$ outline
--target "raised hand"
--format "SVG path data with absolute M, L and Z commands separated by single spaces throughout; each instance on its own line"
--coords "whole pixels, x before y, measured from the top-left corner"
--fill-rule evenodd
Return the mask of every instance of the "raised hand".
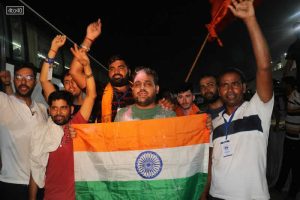
M 97 21 L 92 23 L 88 25 L 87 29 L 86 38 L 88 38 L 88 39 L 93 41 L 94 40 L 101 34 L 101 28 L 102 26 L 101 21 L 99 18 Z
M 89 58 L 86 53 L 86 49 L 82 48 L 79 49 L 77 45 L 75 44 L 74 43 L 74 48 L 71 48 L 71 51 L 74 56 L 79 63 L 84 67 L 85 66 L 90 65 L 90 61 Z
M 244 20 L 250 17 L 256 16 L 255 15 L 255 13 L 253 3 L 254 0 L 232 0 L 232 4 L 228 6 L 231 11 L 235 16 Z
M 51 49 L 55 51 L 56 51 L 62 46 L 63 46 L 66 40 L 66 36 L 64 35 L 57 35 L 52 41 L 51 45 Z
M 159 105 L 165 109 L 170 110 L 174 110 L 175 109 L 175 105 L 169 100 L 165 98 L 163 98 L 159 100 L 158 103 Z

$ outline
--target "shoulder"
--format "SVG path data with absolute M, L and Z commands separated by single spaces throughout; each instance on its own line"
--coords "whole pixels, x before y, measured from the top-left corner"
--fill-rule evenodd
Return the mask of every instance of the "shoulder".
M 0 98 L 2 99 L 10 97 L 5 93 L 1 91 L 0 92 Z
M 79 124 L 88 123 L 88 121 L 84 119 L 84 118 L 81 114 L 80 112 L 77 112 L 73 117 L 70 122 L 72 124 Z
M 43 114 L 47 116 L 48 116 L 47 109 L 47 107 L 42 103 L 35 102 L 37 106 L 40 110 L 42 113 Z
M 129 118 L 133 117 L 132 116 L 132 105 L 124 107 L 119 110 L 118 111 L 115 118 L 114 122 L 127 121 L 129 121 Z
M 162 114 L 166 117 L 175 117 L 176 115 L 176 113 L 172 110 L 166 109 L 162 107 L 159 105 L 157 105 L 158 109 L 158 111 L 161 115 Z
M 267 106 L 265 105 L 273 104 L 274 102 L 274 92 L 272 96 L 272 97 L 268 102 L 264 103 L 260 98 L 257 92 L 256 92 L 251 99 L 250 98 L 249 104 L 254 104 L 258 107 L 261 105 Z

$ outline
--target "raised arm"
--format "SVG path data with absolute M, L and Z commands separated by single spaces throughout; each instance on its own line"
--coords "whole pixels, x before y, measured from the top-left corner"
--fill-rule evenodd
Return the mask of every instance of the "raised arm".
M 240 1 L 232 0 L 232 5 L 229 6 L 229 8 L 235 16 L 243 20 L 248 30 L 252 45 L 256 61 L 257 66 L 256 79 L 256 86 L 257 92 L 260 98 L 264 102 L 268 102 L 272 97 L 273 93 L 271 63 L 269 49 L 256 18 L 253 4 L 253 0 L 242 0 Z
M 84 119 L 88 120 L 90 117 L 94 103 L 96 96 L 96 87 L 94 77 L 91 69 L 90 62 L 85 50 L 81 48 L 82 49 L 78 49 L 77 45 L 75 43 L 74 48 L 71 48 L 71 52 L 73 53 L 74 57 L 77 61 L 76 62 L 80 63 L 83 69 L 84 79 L 86 83 L 86 96 L 84 99 L 79 111 L 83 117 Z
M 94 41 L 101 33 L 101 22 L 99 18 L 97 21 L 92 23 L 88 25 L 86 32 L 86 35 L 81 45 L 81 48 L 85 50 L 87 52 L 90 50 L 91 46 Z M 78 86 L 82 89 L 84 89 L 86 86 L 85 76 L 83 70 L 83 66 L 78 62 L 76 58 L 75 57 L 72 61 L 70 69 L 70 71 L 69 71 L 72 77 Z
M 0 71 L 0 78 L 2 83 L 4 87 L 4 92 L 8 95 L 12 95 L 14 93 L 13 90 L 11 82 L 11 75 L 9 71 Z
M 48 80 L 48 73 L 50 68 L 53 65 L 55 56 L 56 56 L 57 52 L 61 46 L 63 46 L 66 40 L 66 36 L 61 35 L 57 35 L 52 41 L 51 46 L 49 50 L 48 55 L 47 57 L 43 63 L 40 76 L 40 80 L 43 91 L 44 89 L 45 98 L 46 102 L 48 100 L 48 96 L 54 91 L 55 91 L 55 88 L 51 80 Z

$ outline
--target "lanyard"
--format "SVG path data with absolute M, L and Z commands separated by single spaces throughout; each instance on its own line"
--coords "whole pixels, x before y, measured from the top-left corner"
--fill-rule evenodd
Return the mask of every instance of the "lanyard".
M 227 140 L 228 130 L 229 127 L 231 123 L 236 111 L 238 108 L 238 106 L 231 115 L 228 122 L 227 121 L 224 117 L 224 115 L 226 111 L 226 110 L 223 111 L 222 116 L 224 120 L 225 124 L 225 140 Z
M 124 91 L 124 94 L 119 98 L 118 99 L 118 94 L 114 89 L 114 94 L 117 100 L 118 106 L 119 109 L 120 107 L 120 102 L 127 94 L 129 90 L 127 89 L 125 93 Z

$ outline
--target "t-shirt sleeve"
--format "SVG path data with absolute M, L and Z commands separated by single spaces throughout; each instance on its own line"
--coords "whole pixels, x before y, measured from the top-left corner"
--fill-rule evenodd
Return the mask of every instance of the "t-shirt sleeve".
M 262 127 L 264 131 L 269 129 L 270 127 L 270 122 L 273 109 L 274 103 L 274 93 L 271 99 L 267 102 L 265 103 L 261 100 L 259 96 L 256 91 L 254 96 L 251 98 L 250 103 L 251 108 L 256 111 L 260 119 L 261 119 Z
M 123 117 L 126 110 L 127 110 L 125 106 L 124 108 L 122 108 L 119 110 L 118 110 L 114 120 L 114 122 L 120 122 L 125 120 L 121 120 L 125 117 Z
M 74 124 L 83 124 L 88 123 L 88 121 L 84 119 L 84 118 L 81 114 L 80 112 L 77 112 L 71 120 L 71 122 L 69 123 Z

